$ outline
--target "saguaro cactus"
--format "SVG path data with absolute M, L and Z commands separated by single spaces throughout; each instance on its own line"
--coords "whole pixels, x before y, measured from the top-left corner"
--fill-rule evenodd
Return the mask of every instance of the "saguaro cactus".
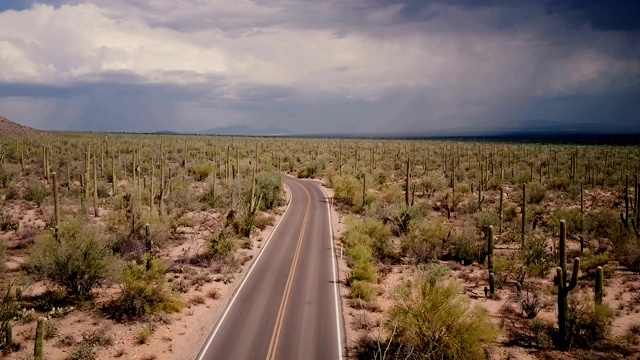
M 94 216 L 97 217 L 99 216 L 98 209 L 98 193 L 97 172 L 97 161 L 95 155 L 93 158 L 93 194 L 94 212 Z
M 410 206 L 410 158 L 408 154 L 407 153 L 406 164 L 406 169 L 405 190 L 405 203 L 407 207 Z
M 115 157 L 112 156 L 112 192 L 113 196 L 116 196 L 116 172 L 115 161 Z
M 521 233 L 521 237 L 522 245 L 523 247 L 525 243 L 526 223 L 526 184 L 523 184 L 522 189 L 522 212 Z
M 151 266 L 151 262 L 153 254 L 152 255 L 153 247 L 153 241 L 151 237 L 150 227 L 149 223 L 145 224 L 145 249 L 146 265 L 146 269 L 149 270 Z
M 7 322 L 5 329 L 5 349 L 11 349 L 13 342 L 13 331 L 11 322 Z
M 595 288 L 595 303 L 598 305 L 602 304 L 603 294 L 603 269 L 600 265 L 599 267 L 598 265 L 596 273 Z
M 34 360 L 44 360 L 44 327 L 46 319 L 40 316 L 37 321 L 36 335 L 35 339 L 34 354 Z
M 54 206 L 54 226 L 58 228 L 60 221 L 60 213 L 59 198 L 58 189 L 57 176 L 56 172 L 51 173 L 51 175 L 53 180 L 53 184 Z
M 487 258 L 488 264 L 489 286 L 489 293 L 492 298 L 495 290 L 495 276 L 493 270 L 493 260 L 494 238 L 494 231 L 493 226 L 490 225 L 488 229 L 487 244 Z
M 503 220 L 504 216 L 503 205 L 503 200 L 504 194 L 502 186 L 500 189 L 499 208 L 499 233 L 502 233 Z
M 564 220 L 560 220 L 560 225 L 559 259 L 559 265 L 556 269 L 556 283 L 558 291 L 558 324 L 559 328 L 558 339 L 558 346 L 561 350 L 565 350 L 567 346 L 567 327 L 568 300 L 567 298 L 569 293 L 576 287 L 579 270 L 580 258 L 576 257 L 574 260 L 574 265 L 570 282 L 567 282 L 566 257 L 566 224 Z

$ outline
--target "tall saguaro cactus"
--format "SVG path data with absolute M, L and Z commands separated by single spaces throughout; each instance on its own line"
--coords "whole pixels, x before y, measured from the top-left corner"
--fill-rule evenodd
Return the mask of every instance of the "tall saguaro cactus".
M 499 208 L 499 233 L 502 233 L 502 229 L 504 216 L 503 205 L 504 192 L 502 186 L 500 189 Z
M 408 154 L 407 153 L 406 164 L 406 169 L 405 190 L 405 203 L 407 207 L 410 206 L 410 158 Z
M 40 317 L 37 321 L 37 325 L 36 332 L 34 350 L 34 360 L 44 360 L 44 329 L 46 318 Z
M 58 227 L 60 223 L 60 211 L 59 198 L 58 189 L 57 176 L 56 172 L 51 173 L 51 175 L 53 180 L 53 184 L 54 206 L 54 220 L 55 222 L 53 226 Z
M 522 189 L 522 210 L 521 235 L 521 241 L 522 241 L 521 245 L 524 246 L 525 242 L 526 224 L 526 184 L 523 184 Z
M 494 239 L 494 230 L 491 224 L 488 229 L 487 244 L 487 254 L 489 282 L 489 293 L 492 298 L 495 290 L 495 276 L 493 270 L 493 261 Z
M 558 346 L 561 350 L 565 350 L 567 347 L 567 324 L 568 302 L 568 294 L 576 287 L 580 262 L 580 258 L 576 257 L 574 260 L 574 264 L 570 282 L 567 282 L 566 257 L 566 224 L 564 220 L 560 220 L 560 225 L 559 259 L 559 265 L 556 269 L 556 282 L 558 293 L 557 304 L 558 302 L 558 324 L 559 328 L 558 339 Z

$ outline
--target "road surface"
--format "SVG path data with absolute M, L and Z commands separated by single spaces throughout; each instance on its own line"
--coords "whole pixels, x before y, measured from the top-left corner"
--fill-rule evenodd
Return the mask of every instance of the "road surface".
M 324 192 L 312 182 L 302 181 L 284 176 L 283 180 L 290 190 L 291 196 L 290 204 L 226 308 L 198 356 L 198 360 L 229 359 L 343 359 L 342 327 L 337 284 L 337 276 L 328 203 Z

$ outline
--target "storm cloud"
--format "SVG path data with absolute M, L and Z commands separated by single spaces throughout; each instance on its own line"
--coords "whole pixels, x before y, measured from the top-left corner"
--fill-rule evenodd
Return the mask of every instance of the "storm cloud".
M 171 131 L 194 132 L 212 127 L 245 124 L 257 127 L 276 126 L 300 133 L 356 132 L 454 132 L 538 127 L 606 129 L 620 131 L 640 131 L 640 6 L 634 1 L 416 1 L 386 1 L 380 0 L 326 1 L 284 0 L 280 1 L 118 0 L 30 2 L 13 0 L 0 2 L 0 114 L 21 123 L 44 129 L 104 131 Z

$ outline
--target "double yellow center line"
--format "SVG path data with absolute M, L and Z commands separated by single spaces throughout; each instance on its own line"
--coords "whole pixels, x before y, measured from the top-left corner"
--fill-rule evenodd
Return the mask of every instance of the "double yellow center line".
M 302 187 L 307 196 L 307 205 L 303 221 L 302 226 L 293 260 L 288 277 L 279 310 L 267 355 L 267 360 L 271 360 L 275 359 L 279 338 L 290 292 L 297 265 L 298 260 L 304 237 L 305 230 L 310 209 L 311 201 L 311 197 L 308 191 L 304 186 L 297 184 L 297 185 Z

